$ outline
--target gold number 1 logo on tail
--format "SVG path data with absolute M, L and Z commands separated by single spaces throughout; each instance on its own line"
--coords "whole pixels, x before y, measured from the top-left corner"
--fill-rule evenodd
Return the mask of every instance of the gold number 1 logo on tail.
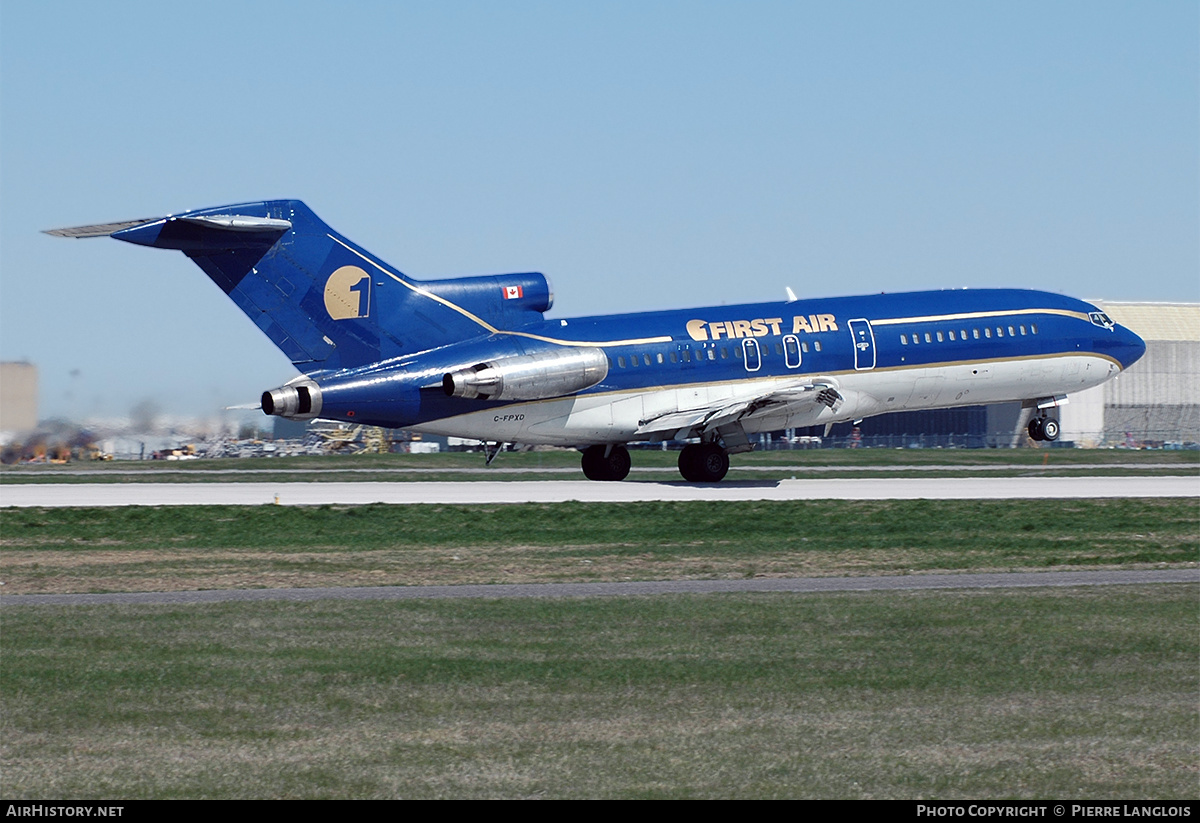
M 362 269 L 356 266 L 343 266 L 334 271 L 327 280 L 324 292 L 324 303 L 329 316 L 335 320 L 368 317 L 370 309 L 371 283 L 369 275 Z

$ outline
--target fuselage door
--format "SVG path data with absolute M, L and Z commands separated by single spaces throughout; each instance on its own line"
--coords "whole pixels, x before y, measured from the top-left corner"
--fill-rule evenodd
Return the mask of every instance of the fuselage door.
M 743 361 L 745 369 L 750 372 L 757 372 L 761 367 L 760 350 L 757 340 L 751 338 L 747 338 L 742 341 L 743 354 L 744 353 Z
M 864 319 L 851 319 L 849 325 L 855 350 L 855 370 L 869 370 L 874 368 L 876 363 L 875 343 L 872 329 L 868 320 Z
M 799 339 L 794 335 L 788 335 L 783 338 L 784 351 L 785 355 L 785 363 L 788 369 L 798 368 L 801 364 L 801 349 Z

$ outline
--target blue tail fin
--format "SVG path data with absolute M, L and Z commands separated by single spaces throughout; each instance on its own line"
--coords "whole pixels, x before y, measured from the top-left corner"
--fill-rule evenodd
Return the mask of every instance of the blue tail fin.
M 299 200 L 276 200 L 196 210 L 165 218 L 55 230 L 51 234 L 72 237 L 109 236 L 135 244 L 184 251 L 301 370 L 307 373 L 354 367 L 425 350 L 541 320 L 552 299 L 547 279 L 536 273 L 419 282 L 400 273 L 333 231 Z

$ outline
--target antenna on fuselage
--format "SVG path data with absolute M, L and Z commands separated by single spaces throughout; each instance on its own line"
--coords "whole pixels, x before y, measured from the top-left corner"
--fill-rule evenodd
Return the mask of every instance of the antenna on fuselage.
M 798 298 L 790 287 L 785 287 L 787 298 L 786 302 L 788 303 L 797 302 Z

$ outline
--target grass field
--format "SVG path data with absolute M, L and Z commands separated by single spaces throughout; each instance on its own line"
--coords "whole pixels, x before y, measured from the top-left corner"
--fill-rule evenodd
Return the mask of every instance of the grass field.
M 1075 589 L 818 595 L 725 595 L 561 600 L 277 603 L 169 606 L 0 609 L 5 658 L 0 673 L 3 795 L 10 798 L 389 797 L 733 797 L 1194 799 L 1200 762 L 1198 590 L 1192 584 Z
M 1200 560 L 1200 509 L 1193 499 L 1123 499 L 1053 501 L 894 501 L 654 502 L 634 504 L 541 504 L 474 506 L 408 506 L 232 507 L 210 506 L 4 510 L 0 547 L 0 576 L 5 594 L 177 590 L 217 588 L 647 580 L 771 576 L 915 573 L 919 572 L 1194 565 Z
M 14 799 L 252 797 L 733 797 L 1190 799 L 1200 784 L 1200 586 L 1176 584 L 1093 588 L 800 595 L 686 595 L 585 599 L 395 601 L 0 608 L 0 795 Z M 211 588 L 921 573 L 931 571 L 1195 566 L 1200 559 L 1200 509 L 1194 499 L 1053 501 L 835 501 L 454 506 L 190 507 L 2 510 L 0 517 L 0 575 L 4 594 Z

